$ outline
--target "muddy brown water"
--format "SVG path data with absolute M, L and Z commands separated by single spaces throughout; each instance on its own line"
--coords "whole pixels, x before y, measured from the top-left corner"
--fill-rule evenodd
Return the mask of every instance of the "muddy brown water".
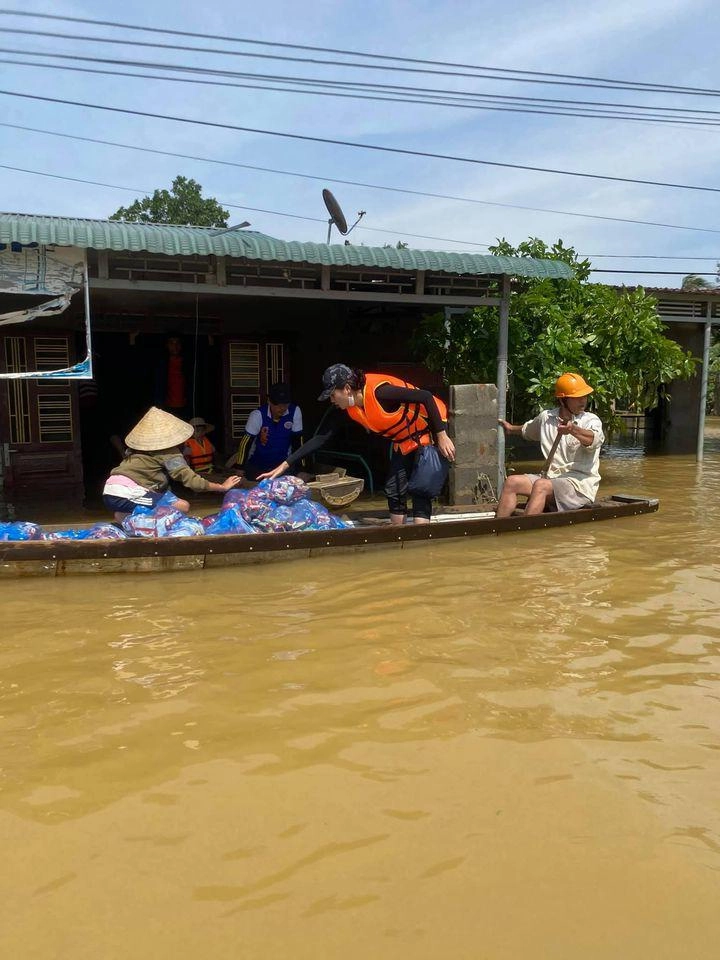
M 604 490 L 660 496 L 659 514 L 580 528 L 207 572 L 3 582 L 0 654 L 0 829 L 3 840 L 0 928 L 4 957 L 110 960 L 116 958 L 499 958 L 708 958 L 717 956 L 720 933 L 720 618 L 719 523 L 720 441 L 711 439 L 702 468 L 689 459 L 648 459 L 618 452 L 604 460 Z

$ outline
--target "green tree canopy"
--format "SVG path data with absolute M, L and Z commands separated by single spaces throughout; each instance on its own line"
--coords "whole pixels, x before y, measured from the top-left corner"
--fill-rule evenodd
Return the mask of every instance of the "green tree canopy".
M 120 208 L 108 219 L 147 223 L 159 223 L 213 227 L 227 227 L 229 213 L 213 198 L 202 198 L 202 186 L 196 180 L 178 176 L 173 180 L 171 190 L 161 189 L 155 190 L 153 194 L 135 202 L 129 206 Z
M 682 281 L 681 288 L 684 291 L 697 291 L 701 290 L 712 289 L 712 284 L 704 277 L 695 274 L 685 275 Z
M 564 371 L 578 372 L 594 386 L 593 406 L 610 427 L 618 425 L 614 406 L 648 410 L 658 403 L 658 391 L 673 380 L 691 377 L 696 364 L 691 355 L 663 334 L 666 328 L 656 312 L 656 302 L 641 289 L 623 290 L 588 282 L 592 264 L 558 241 L 551 247 L 533 237 L 516 248 L 503 239 L 490 249 L 491 254 L 561 260 L 571 265 L 576 273 L 572 280 L 526 279 L 514 281 L 511 297 L 509 327 L 509 358 L 510 388 L 516 420 L 532 415 L 551 398 L 555 379 Z M 452 316 L 446 323 L 444 312 L 423 319 L 415 343 L 418 354 L 432 369 L 443 370 L 449 382 L 495 382 L 499 315 L 496 308 L 480 307 L 466 313 Z

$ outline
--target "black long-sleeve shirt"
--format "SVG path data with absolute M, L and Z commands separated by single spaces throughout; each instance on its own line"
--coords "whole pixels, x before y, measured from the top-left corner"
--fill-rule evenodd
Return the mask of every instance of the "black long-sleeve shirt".
M 447 423 L 442 417 L 434 397 L 430 391 L 421 389 L 398 387 L 383 383 L 375 390 L 375 396 L 387 412 L 394 412 L 402 403 L 414 403 L 421 404 L 427 413 L 429 426 L 434 435 L 447 429 Z M 342 410 L 335 408 L 324 417 L 323 429 L 288 457 L 287 462 L 291 466 L 299 460 L 314 453 L 326 445 L 341 428 L 344 422 Z

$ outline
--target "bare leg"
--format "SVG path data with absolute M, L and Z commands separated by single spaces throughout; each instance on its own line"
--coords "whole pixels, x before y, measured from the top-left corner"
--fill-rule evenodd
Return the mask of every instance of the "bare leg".
M 390 513 L 390 520 L 392 525 L 404 525 L 406 518 L 406 514 L 396 514 Z
M 177 499 L 173 505 L 173 508 L 178 510 L 184 513 L 189 513 L 190 507 L 189 503 L 186 501 L 181 499 Z
M 423 517 L 414 517 L 413 521 L 414 525 L 421 525 L 430 523 L 430 519 Z
M 537 515 L 543 512 L 547 504 L 553 501 L 553 488 L 550 480 L 541 478 L 534 482 L 531 493 L 525 508 L 525 516 Z
M 513 475 L 507 478 L 502 490 L 500 499 L 496 513 L 496 518 L 504 518 L 510 516 L 516 508 L 518 495 L 530 496 L 533 489 L 532 481 L 525 475 Z

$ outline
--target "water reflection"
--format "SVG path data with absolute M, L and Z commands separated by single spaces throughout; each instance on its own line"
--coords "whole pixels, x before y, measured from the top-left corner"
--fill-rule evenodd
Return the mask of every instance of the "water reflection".
M 179 866 L 187 900 L 222 905 L 227 918 L 294 902 L 308 875 L 333 877 L 334 863 L 353 863 L 358 888 L 326 889 L 297 911 L 306 919 L 376 908 L 390 880 L 382 866 L 400 836 L 412 837 L 413 894 L 421 883 L 448 884 L 472 868 L 470 822 L 480 816 L 483 859 L 491 858 L 498 821 L 505 816 L 507 851 L 531 828 L 512 784 L 520 784 L 537 821 L 558 816 L 565 857 L 577 845 L 588 864 L 622 834 L 624 871 L 652 857 L 679 869 L 661 843 L 713 871 L 720 867 L 720 816 L 715 799 L 720 742 L 716 707 L 720 697 L 718 527 L 717 485 L 720 463 L 709 458 L 699 472 L 693 461 L 610 457 L 603 464 L 606 490 L 660 495 L 660 514 L 580 529 L 527 534 L 235 570 L 103 578 L 101 590 L 88 580 L 15 583 L 3 599 L 7 631 L 0 652 L 0 691 L 5 736 L 0 753 L 0 812 L 29 837 L 38 825 L 76 830 L 75 839 L 107 812 L 123 841 L 147 858 L 195 843 L 214 851 L 202 881 Z M 57 871 L 39 886 L 58 898 L 78 880 L 58 853 Z M 595 823 L 612 822 L 601 842 L 578 817 L 587 804 Z M 655 823 L 651 854 L 634 847 Z M 195 822 L 192 797 L 206 796 Z

